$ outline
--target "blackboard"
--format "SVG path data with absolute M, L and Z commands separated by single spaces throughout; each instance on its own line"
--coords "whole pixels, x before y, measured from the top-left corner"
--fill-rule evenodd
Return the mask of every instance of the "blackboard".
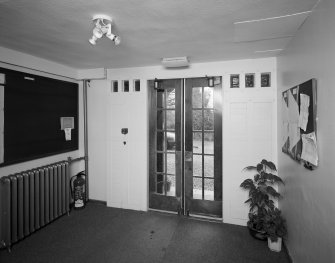
M 0 166 L 4 166 L 35 159 L 67 152 L 77 150 L 78 146 L 78 83 L 69 82 L 35 75 L 25 73 L 8 69 L 0 68 L 0 74 L 5 74 L 5 83 L 0 85 L 4 85 L 4 161 Z M 72 129 L 71 140 L 66 141 L 64 131 L 60 128 L 60 117 L 74 117 L 74 129 Z

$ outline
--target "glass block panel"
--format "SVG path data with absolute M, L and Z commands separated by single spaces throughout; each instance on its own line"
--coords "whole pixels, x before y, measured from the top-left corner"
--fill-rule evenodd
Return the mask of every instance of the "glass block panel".
M 157 108 L 165 108 L 165 93 L 162 91 L 157 91 Z
M 175 154 L 168 153 L 167 156 L 167 174 L 174 175 L 175 175 L 176 168 L 175 167 Z
M 156 188 L 157 188 L 156 192 L 160 194 L 163 194 L 164 192 L 164 175 L 162 174 L 157 174 Z
M 205 200 L 209 200 L 213 201 L 214 199 L 214 179 L 204 179 L 204 198 Z
M 164 110 L 157 110 L 157 129 L 159 130 L 163 130 L 164 128 L 165 112 Z
M 201 178 L 202 174 L 202 155 L 195 155 L 194 153 L 193 158 L 193 175 L 196 176 L 200 176 Z
M 204 153 L 207 154 L 214 154 L 214 132 L 208 132 L 204 133 Z
M 202 110 L 193 110 L 193 118 L 192 116 L 193 129 L 194 131 L 198 130 L 202 130 Z
M 164 145 L 164 132 L 162 132 L 158 131 L 157 134 L 157 150 L 159 151 L 163 151 L 165 150 Z
M 129 92 L 129 80 L 124 80 L 123 83 L 123 91 L 125 92 Z
M 192 91 L 192 108 L 202 108 L 202 87 L 196 87 L 198 88 L 193 88 Z
M 204 87 L 204 95 L 203 93 L 204 99 L 203 99 L 204 101 L 204 108 L 213 108 L 214 102 L 214 88 L 210 87 Z
M 193 132 L 193 153 L 198 153 L 202 154 L 202 133 L 200 132 Z
M 166 192 L 168 196 L 175 196 L 176 194 L 176 187 L 175 176 L 173 175 L 167 175 L 166 186 Z
M 141 80 L 138 79 L 134 80 L 134 90 L 135 92 L 139 92 L 140 90 L 140 81 Z
M 204 159 L 204 177 L 212 177 L 213 179 L 214 175 L 214 156 L 206 156 L 205 154 Z
M 165 166 L 164 153 L 157 153 L 157 172 L 164 172 L 165 170 Z
M 176 147 L 175 136 L 175 132 L 169 132 L 171 131 L 167 132 L 166 133 L 166 145 L 167 151 L 171 152 L 172 151 L 174 152 Z
M 112 83 L 112 88 L 113 92 L 118 92 L 118 81 L 117 80 L 113 80 Z
M 167 108 L 175 108 L 175 89 L 173 88 L 169 88 L 167 89 L 166 90 L 166 94 L 167 100 L 166 102 Z
M 204 110 L 204 130 L 214 130 L 214 111 L 212 110 Z
M 202 178 L 199 178 L 193 177 L 193 199 L 202 199 Z
M 175 110 L 167 110 L 166 113 L 166 129 L 173 130 L 175 130 Z

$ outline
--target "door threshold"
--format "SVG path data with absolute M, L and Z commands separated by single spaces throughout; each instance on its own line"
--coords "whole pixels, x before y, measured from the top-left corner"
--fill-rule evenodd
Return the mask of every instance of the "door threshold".
M 148 208 L 148 211 L 151 211 L 160 213 L 169 214 L 178 215 L 178 212 L 170 211 L 166 210 L 162 210 L 156 209 Z
M 223 223 L 223 218 L 216 217 L 206 216 L 204 215 L 190 214 L 190 217 L 194 219 L 206 221 L 218 223 Z

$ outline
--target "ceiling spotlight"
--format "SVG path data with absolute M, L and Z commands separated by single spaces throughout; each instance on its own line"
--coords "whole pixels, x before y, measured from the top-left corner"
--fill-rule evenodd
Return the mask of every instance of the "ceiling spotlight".
M 115 35 L 111 33 L 112 22 L 112 18 L 110 16 L 102 15 L 95 15 L 92 20 L 94 21 L 95 26 L 93 30 L 93 34 L 91 39 L 89 39 L 89 41 L 92 45 L 96 45 L 96 41 L 100 38 L 102 38 L 104 35 L 113 41 L 115 45 L 119 45 L 121 41 L 120 37 Z

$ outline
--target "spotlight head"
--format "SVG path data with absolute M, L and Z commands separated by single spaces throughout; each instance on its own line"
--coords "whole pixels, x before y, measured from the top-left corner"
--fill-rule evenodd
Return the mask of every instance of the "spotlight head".
M 115 45 L 119 45 L 121 42 L 121 40 L 120 36 L 116 36 L 114 39 L 114 41 Z
M 121 39 L 120 37 L 115 35 L 111 33 L 110 34 L 106 34 L 107 37 L 113 41 L 114 41 L 115 45 L 119 45 L 121 43 Z
M 97 45 L 96 44 L 97 37 L 95 37 L 94 34 L 90 40 L 89 38 L 89 42 L 93 45 Z

